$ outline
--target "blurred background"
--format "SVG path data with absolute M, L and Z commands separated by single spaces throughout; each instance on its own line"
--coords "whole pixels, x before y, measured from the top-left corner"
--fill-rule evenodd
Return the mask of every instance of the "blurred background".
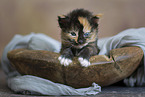
M 15 34 L 20 34 L 25 35 L 30 33 L 31 32 L 37 32 L 44 33 L 55 39 L 59 40 L 60 42 L 60 28 L 58 27 L 57 18 L 58 15 L 66 14 L 74 9 L 79 8 L 83 8 L 91 11 L 95 14 L 99 13 L 103 13 L 104 14 L 102 18 L 100 20 L 99 34 L 99 38 L 110 36 L 112 36 L 118 33 L 123 30 L 130 28 L 136 28 L 145 26 L 145 0 L 0 0 L 0 58 L 1 56 L 4 48 L 12 38 Z

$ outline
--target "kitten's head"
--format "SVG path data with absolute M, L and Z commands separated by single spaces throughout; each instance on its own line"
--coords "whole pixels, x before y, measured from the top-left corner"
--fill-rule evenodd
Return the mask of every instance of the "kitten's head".
M 74 10 L 68 14 L 67 15 L 59 16 L 58 15 L 58 19 L 59 25 L 62 31 L 61 34 L 62 39 L 62 43 L 69 44 L 75 47 L 81 48 L 85 46 L 89 43 L 91 42 L 95 42 L 97 39 L 98 26 L 98 22 L 100 15 L 92 15 L 92 13 L 86 10 L 82 9 L 77 9 L 75 10 Z

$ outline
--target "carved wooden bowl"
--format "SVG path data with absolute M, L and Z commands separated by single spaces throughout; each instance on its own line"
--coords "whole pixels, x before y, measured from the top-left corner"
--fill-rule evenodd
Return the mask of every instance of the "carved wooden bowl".
M 73 63 L 68 66 L 62 66 L 58 60 L 58 58 L 60 55 L 59 53 L 49 52 L 50 51 L 35 50 L 19 49 L 13 50 L 8 53 L 8 58 L 13 66 L 14 66 L 19 73 L 23 75 L 32 75 L 44 78 L 50 80 L 54 82 L 65 84 L 71 86 L 75 88 L 87 87 L 92 85 L 93 81 L 101 86 L 105 86 L 110 85 L 123 79 L 129 76 L 135 71 L 139 64 L 143 56 L 143 52 L 141 48 L 137 47 L 123 47 L 125 48 L 114 49 L 110 51 L 110 58 L 108 58 L 108 56 L 103 55 L 99 55 L 93 56 L 90 58 L 91 66 L 86 67 L 82 67 L 79 63 L 77 59 L 78 58 L 74 58 Z

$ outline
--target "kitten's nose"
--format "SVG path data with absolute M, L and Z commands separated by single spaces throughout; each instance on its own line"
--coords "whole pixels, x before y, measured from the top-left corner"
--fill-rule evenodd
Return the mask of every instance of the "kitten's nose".
M 80 44 L 83 44 L 83 40 L 78 40 L 79 45 Z

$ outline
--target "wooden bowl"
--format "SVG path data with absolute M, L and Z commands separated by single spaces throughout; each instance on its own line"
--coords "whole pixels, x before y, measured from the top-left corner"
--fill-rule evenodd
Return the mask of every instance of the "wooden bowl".
M 107 86 L 119 81 L 131 75 L 136 69 L 138 67 L 143 56 L 143 52 L 141 48 L 137 47 L 123 47 L 125 48 L 114 49 L 110 51 L 110 58 L 107 56 L 103 55 L 99 55 L 93 56 L 90 58 L 91 66 L 86 67 L 82 67 L 75 56 L 73 63 L 68 66 L 62 66 L 57 58 L 61 55 L 58 53 L 50 52 L 48 51 L 36 50 L 18 49 L 8 52 L 8 58 L 13 66 L 14 66 L 19 73 L 23 75 L 32 75 L 44 78 L 53 81 L 53 82 L 65 84 L 71 86 L 75 88 L 79 88 L 91 86 L 93 82 L 97 83 L 101 86 Z

